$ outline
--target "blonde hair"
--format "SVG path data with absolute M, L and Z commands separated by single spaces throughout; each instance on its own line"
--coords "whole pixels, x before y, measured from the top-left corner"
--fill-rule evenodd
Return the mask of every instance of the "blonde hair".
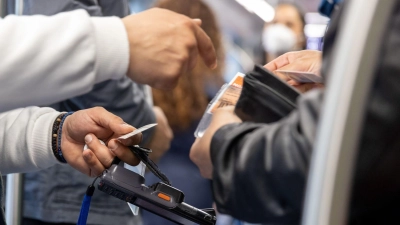
M 214 15 L 210 8 L 202 0 L 160 0 L 154 5 L 157 7 L 167 9 L 187 16 L 191 18 L 198 18 L 202 20 L 202 28 L 210 38 L 216 50 L 218 62 L 218 66 L 215 70 L 210 70 L 199 57 L 196 67 L 191 71 L 181 77 L 176 88 L 171 91 L 164 91 L 153 89 L 154 104 L 163 110 L 173 130 L 182 130 L 186 129 L 194 122 L 199 120 L 207 106 L 208 100 L 205 88 L 207 81 L 219 82 L 222 86 L 223 81 L 222 74 L 224 57 L 224 53 L 222 47 L 221 35 Z

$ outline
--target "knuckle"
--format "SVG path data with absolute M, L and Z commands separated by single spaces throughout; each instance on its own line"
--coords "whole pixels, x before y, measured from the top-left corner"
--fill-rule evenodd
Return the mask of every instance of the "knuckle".
M 93 108 L 96 110 L 99 111 L 106 111 L 104 107 L 98 106 L 97 106 Z
M 177 65 L 173 66 L 168 70 L 167 74 L 168 80 L 170 80 L 172 82 L 178 78 L 176 77 L 179 77 L 183 66 L 182 63 L 177 63 Z
M 177 57 L 178 64 L 177 69 L 178 72 L 181 69 L 182 65 L 182 64 L 186 63 L 189 59 L 190 58 L 188 52 L 184 52 L 180 54 Z
M 123 119 L 121 117 L 114 115 L 114 119 L 119 122 L 123 122 Z
M 186 38 L 186 44 L 185 42 L 186 47 L 190 49 L 194 49 L 197 48 L 197 42 L 194 37 L 190 37 L 192 38 Z
M 186 17 L 187 16 L 182 16 L 183 18 L 181 20 L 181 24 L 185 27 L 189 28 L 190 29 L 194 28 L 194 24 L 195 25 L 192 20 Z
M 189 156 L 189 157 L 191 160 L 192 161 L 196 164 L 197 158 L 195 152 L 192 150 L 191 149 Z

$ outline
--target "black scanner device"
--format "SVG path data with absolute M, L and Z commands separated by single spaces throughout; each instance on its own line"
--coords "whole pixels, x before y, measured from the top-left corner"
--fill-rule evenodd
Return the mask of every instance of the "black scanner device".
M 152 151 L 138 146 L 134 146 L 129 148 L 147 165 L 148 169 L 161 179 L 164 182 L 159 182 L 150 186 L 146 186 L 144 177 L 119 165 L 119 160 L 114 160 L 114 164 L 108 169 L 106 169 L 100 177 L 100 181 L 98 185 L 98 189 L 106 193 L 122 200 L 128 202 L 174 222 L 178 224 L 187 225 L 199 224 L 202 225 L 216 225 L 216 219 L 214 208 L 204 209 L 198 209 L 184 202 L 184 193 L 181 191 L 171 186 L 169 180 L 147 156 Z

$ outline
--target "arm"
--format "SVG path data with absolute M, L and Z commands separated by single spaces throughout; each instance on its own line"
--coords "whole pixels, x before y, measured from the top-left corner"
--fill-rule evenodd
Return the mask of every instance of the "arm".
M 52 109 L 48 108 L 28 107 L 30 108 L 19 109 L 3 113 L 0 114 L 0 135 L 2 138 L 0 142 L 0 171 L 4 174 L 15 172 L 22 172 L 33 171 L 49 167 L 57 163 L 57 161 L 51 150 L 51 131 L 53 122 L 59 113 Z
M 214 197 L 219 211 L 249 222 L 288 223 L 296 223 L 300 217 L 307 172 L 312 148 L 320 103 L 322 99 L 322 92 L 312 92 L 300 100 L 298 104 L 298 110 L 293 112 L 287 117 L 276 123 L 266 124 L 245 123 L 226 125 L 217 131 L 212 140 L 210 153 L 213 166 L 213 187 Z
M 90 18 L 84 10 L 59 14 L 51 17 L 39 16 L 20 17 L 14 16 L 9 16 L 0 21 L 0 56 L 1 60 L 0 67 L 0 82 L 3 86 L 0 90 L 0 96 L 12 96 L 13 102 L 6 98 L 0 99 L 0 112 L 15 108 L 30 105 L 44 105 L 85 93 L 91 90 L 94 84 L 111 78 L 118 79 L 123 77 L 127 72 L 129 56 L 129 49 L 126 31 L 120 19 L 116 18 Z
M 191 150 L 191 159 L 198 165 L 203 176 L 213 179 L 213 187 L 214 197 L 219 211 L 249 222 L 262 223 L 297 223 L 300 216 L 306 177 L 311 152 L 311 148 L 314 138 L 319 109 L 322 98 L 322 90 L 317 90 L 306 94 L 299 99 L 298 110 L 293 111 L 289 116 L 275 123 L 265 124 L 245 122 L 240 124 L 232 109 L 230 112 L 222 109 L 214 113 L 212 121 L 204 136 L 196 141 Z
M 121 143 L 114 138 L 133 131 L 133 127 L 127 124 L 120 118 L 99 107 L 78 111 L 71 115 L 66 117 L 61 130 L 61 146 L 62 154 L 68 164 L 82 173 L 92 176 L 96 176 L 110 166 L 115 156 L 119 157 L 123 161 L 131 165 L 136 165 L 139 161 L 126 146 L 139 143 L 142 137 L 138 135 L 126 140 Z M 59 113 L 49 108 L 28 107 L 30 108 L 18 109 L 0 114 L 0 134 L 3 138 L 0 141 L 0 171 L 5 174 L 9 173 L 35 171 L 49 167 L 57 163 L 57 161 L 53 153 L 51 142 L 53 124 Z M 107 146 L 101 144 L 99 140 L 102 140 L 108 144 Z M 89 145 L 87 150 L 83 150 L 85 144 Z
M 15 108 L 30 105 L 45 105 L 85 93 L 91 90 L 94 84 L 113 78 L 117 79 L 122 78 L 124 74 L 137 83 L 148 84 L 153 87 L 163 89 L 170 89 L 174 87 L 181 75 L 194 68 L 198 56 L 202 57 L 205 63 L 211 68 L 217 67 L 215 51 L 210 39 L 200 27 L 201 22 L 167 10 L 159 9 L 153 9 L 123 18 L 121 23 L 120 18 L 91 18 L 83 11 L 63 13 L 51 17 L 39 16 L 20 17 L 10 16 L 0 21 L 0 83 L 5 87 L 0 90 L 0 96 L 11 96 L 12 100 L 5 98 L 0 103 L 0 112 Z

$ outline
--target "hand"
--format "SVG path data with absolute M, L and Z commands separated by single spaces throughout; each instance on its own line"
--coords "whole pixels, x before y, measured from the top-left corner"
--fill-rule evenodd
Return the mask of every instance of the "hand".
M 123 161 L 131 165 L 136 165 L 140 162 L 126 146 L 140 143 L 142 138 L 141 134 L 126 140 L 122 143 L 114 139 L 112 139 L 133 131 L 135 128 L 123 122 L 123 120 L 100 107 L 78 111 L 66 118 L 62 130 L 61 148 L 65 159 L 72 167 L 85 174 L 93 177 L 101 174 L 106 168 L 110 167 L 115 155 Z M 108 144 L 108 147 L 100 143 L 101 140 Z M 89 145 L 87 150 L 83 150 L 85 144 Z
M 155 127 L 156 129 L 150 141 L 145 147 L 147 147 L 153 150 L 153 152 L 149 154 L 150 159 L 154 161 L 154 162 L 158 162 L 161 157 L 169 150 L 171 141 L 173 138 L 173 133 L 170 127 L 167 119 L 164 113 L 160 107 L 154 106 L 153 108 L 156 118 L 158 125 Z
M 152 87 L 165 90 L 172 89 L 176 84 L 180 76 L 196 66 L 198 55 L 202 57 L 206 65 L 212 69 L 217 66 L 215 49 L 210 39 L 200 27 L 202 21 L 198 20 L 193 20 L 183 15 L 164 9 L 154 8 L 143 12 L 123 18 L 123 22 L 127 31 L 130 46 L 130 61 L 127 75 L 135 82 L 143 84 L 148 84 Z
M 282 55 L 264 66 L 267 69 L 273 72 L 277 70 L 283 70 L 305 72 L 309 72 L 320 76 L 320 72 L 322 64 L 322 54 L 320 51 L 308 50 L 304 50 L 302 51 L 296 51 L 287 53 Z M 316 87 L 323 87 L 323 84 L 319 84 L 309 83 L 305 84 L 299 83 L 291 79 L 286 76 L 276 72 L 275 73 L 278 77 L 285 81 L 290 85 L 296 88 L 301 92 L 305 92 Z
M 241 119 L 234 114 L 234 107 L 232 106 L 221 108 L 214 112 L 211 123 L 207 129 L 202 137 L 197 139 L 194 143 L 191 148 L 190 155 L 191 160 L 199 167 L 201 175 L 206 178 L 211 179 L 212 175 L 213 167 L 210 156 L 210 147 L 212 138 L 217 130 L 223 126 L 229 124 L 234 123 L 238 123 L 242 122 Z

